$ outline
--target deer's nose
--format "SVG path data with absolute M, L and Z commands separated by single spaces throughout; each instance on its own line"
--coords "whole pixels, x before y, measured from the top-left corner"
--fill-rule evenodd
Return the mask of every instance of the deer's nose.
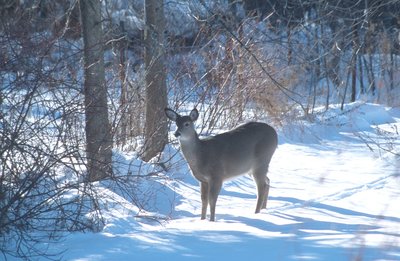
M 174 134 L 175 137 L 177 137 L 181 136 L 181 134 L 179 130 L 177 130 Z

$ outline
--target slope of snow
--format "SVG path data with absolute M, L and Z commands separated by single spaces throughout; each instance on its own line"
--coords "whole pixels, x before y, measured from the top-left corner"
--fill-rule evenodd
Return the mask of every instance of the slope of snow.
M 327 113 L 321 113 L 313 123 L 296 124 L 280 131 L 280 143 L 270 166 L 271 187 L 267 210 L 254 214 L 256 200 L 254 183 L 248 175 L 225 183 L 217 203 L 216 223 L 200 219 L 200 197 L 198 183 L 190 176 L 187 166 L 174 146 L 169 146 L 165 156 L 173 156 L 168 173 L 162 173 L 170 179 L 162 179 L 163 185 L 154 181 L 144 185 L 156 189 L 158 194 L 154 215 L 162 218 L 157 221 L 151 218 L 152 213 L 141 213 L 134 205 L 103 183 L 98 185 L 108 203 L 105 212 L 106 225 L 100 233 L 70 234 L 62 243 L 50 248 L 61 251 L 66 250 L 62 256 L 63 260 L 144 260 L 379 260 L 400 260 L 400 173 L 399 152 L 400 110 L 376 105 L 355 103 L 347 105 L 343 112 L 333 106 Z M 121 156 L 128 162 L 135 162 L 127 156 Z M 149 166 L 143 165 L 148 172 L 154 171 Z M 124 173 L 124 167 L 120 164 L 118 171 Z

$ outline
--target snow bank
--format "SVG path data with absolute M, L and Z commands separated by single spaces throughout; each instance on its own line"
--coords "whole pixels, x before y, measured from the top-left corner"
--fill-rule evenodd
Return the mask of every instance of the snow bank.
M 285 129 L 280 132 L 280 143 L 270 167 L 271 186 L 268 209 L 259 214 L 254 214 L 256 199 L 254 181 L 247 175 L 225 183 L 217 204 L 217 223 L 199 219 L 201 205 L 198 184 L 191 175 L 176 145 L 168 145 L 162 157 L 166 165 L 162 167 L 137 160 L 135 156 L 114 152 L 116 174 L 125 182 L 132 182 L 132 189 L 136 190 L 137 198 L 129 198 L 127 193 L 118 189 L 117 183 L 110 181 L 98 183 L 98 189 L 101 194 L 105 228 L 98 234 L 71 234 L 63 243 L 55 247 L 61 250 L 67 250 L 62 257 L 66 260 L 131 260 L 138 258 L 145 260 L 186 260 L 190 259 L 213 260 L 229 259 L 236 260 L 250 259 L 255 260 L 397 260 L 400 256 L 400 210 L 397 203 L 400 199 L 400 180 L 399 155 L 389 153 L 382 157 L 376 144 L 366 144 L 365 136 L 378 141 L 390 137 L 394 149 L 399 147 L 400 110 L 372 104 L 353 103 L 345 106 L 343 111 L 333 105 L 328 112 L 321 112 L 312 123 L 303 122 L 308 127 L 295 134 L 303 137 L 285 136 Z M 133 199 L 143 200 L 150 191 L 156 196 L 148 203 L 149 210 L 138 207 Z M 147 176 L 151 179 L 142 179 Z

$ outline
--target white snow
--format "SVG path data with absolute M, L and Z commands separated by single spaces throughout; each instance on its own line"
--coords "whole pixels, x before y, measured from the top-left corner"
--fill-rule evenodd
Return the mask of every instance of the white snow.
M 63 260 L 87 261 L 104 260 L 303 260 L 400 260 L 400 164 L 399 152 L 400 110 L 373 104 L 354 103 L 346 105 L 344 112 L 333 106 L 328 112 L 319 114 L 313 122 L 294 123 L 280 131 L 280 143 L 271 163 L 269 175 L 271 185 L 267 210 L 254 214 L 256 200 L 255 185 L 248 175 L 225 183 L 217 203 L 216 223 L 200 219 L 201 206 L 199 188 L 180 155 L 172 145 L 168 147 L 164 156 L 173 156 L 167 173 L 161 173 L 159 178 L 142 185 L 156 188 L 157 200 L 152 213 L 140 212 L 137 207 L 108 187 L 106 182 L 97 185 L 104 198 L 103 204 L 108 206 L 104 213 L 106 224 L 100 233 L 76 233 L 68 235 L 62 243 L 50 247 L 55 250 L 66 250 L 62 256 Z M 121 164 L 117 166 L 119 173 L 133 171 L 138 160 L 119 154 Z M 141 163 L 141 168 L 149 172 L 154 171 L 149 165 Z M 148 218 L 152 216 L 164 217 L 158 221 Z

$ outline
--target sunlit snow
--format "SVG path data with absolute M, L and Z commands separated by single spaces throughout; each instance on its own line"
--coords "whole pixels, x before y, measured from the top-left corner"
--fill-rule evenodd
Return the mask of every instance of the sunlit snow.
M 399 145 L 400 113 L 398 109 L 388 109 L 382 106 L 367 104 L 349 104 L 345 115 L 332 108 L 330 116 L 324 115 L 314 123 L 305 123 L 301 132 L 294 128 L 280 130 L 280 143 L 271 163 L 269 175 L 271 186 L 268 208 L 259 214 L 254 214 L 256 200 L 254 183 L 248 175 L 225 183 L 217 203 L 216 223 L 200 219 L 201 206 L 199 188 L 179 153 L 172 159 L 175 164 L 166 175 L 174 177 L 164 184 L 168 187 L 158 199 L 160 210 L 137 217 L 138 209 L 99 184 L 108 202 L 115 200 L 116 204 L 108 203 L 108 209 L 105 213 L 106 225 L 101 233 L 72 234 L 56 247 L 67 251 L 62 255 L 65 260 L 131 260 L 137 258 L 144 260 L 398 260 L 400 256 L 400 192 Z M 143 217 L 151 215 L 169 217 L 156 221 Z M 169 146 L 166 153 L 172 155 L 176 152 L 177 147 Z M 383 143 L 390 135 L 394 144 Z M 381 143 L 365 144 L 367 138 Z M 386 136 L 379 135 L 378 128 L 386 131 Z M 387 152 L 385 145 L 396 149 Z

